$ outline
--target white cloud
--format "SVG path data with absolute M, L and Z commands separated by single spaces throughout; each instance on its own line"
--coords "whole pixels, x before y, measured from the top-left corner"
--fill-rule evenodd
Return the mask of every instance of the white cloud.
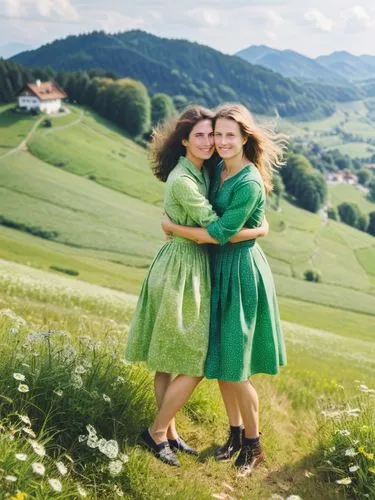
M 70 0 L 37 0 L 37 7 L 39 14 L 45 17 L 50 17 L 54 12 L 60 17 L 67 20 L 78 20 L 79 16 L 78 11 L 73 6 L 70 2 Z
M 222 23 L 220 16 L 217 10 L 203 7 L 198 7 L 188 10 L 186 13 L 190 19 L 194 20 L 199 24 L 212 27 L 221 25 Z
M 22 13 L 23 15 L 25 12 L 21 5 L 21 0 L 5 0 L 5 14 L 10 17 L 20 17 Z
M 324 14 L 317 10 L 313 9 L 305 13 L 304 19 L 313 25 L 318 31 L 331 32 L 335 23 L 331 19 L 327 18 Z
M 347 10 L 343 13 L 343 17 L 346 19 L 346 23 L 345 27 L 347 31 L 354 32 L 361 32 L 364 30 L 371 28 L 375 26 L 375 22 L 374 21 L 367 12 L 363 6 L 357 5 Z

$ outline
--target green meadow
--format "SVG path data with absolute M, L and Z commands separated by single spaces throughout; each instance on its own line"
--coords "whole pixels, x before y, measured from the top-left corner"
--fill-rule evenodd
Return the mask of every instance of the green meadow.
M 375 249 L 373 237 L 345 225 L 302 210 L 282 199 L 279 212 L 269 208 L 270 236 L 260 241 L 274 272 L 288 349 L 288 364 L 277 377 L 254 376 L 261 402 L 261 424 L 267 456 L 266 464 L 252 478 L 238 478 L 231 463 L 217 464 L 212 457 L 213 448 L 225 439 L 227 428 L 225 413 L 216 384 L 204 380 L 177 419 L 182 435 L 202 452 L 199 460 L 181 456 L 183 468 L 175 470 L 163 465 L 137 444 L 138 433 L 150 422 L 155 411 L 151 376 L 144 367 L 124 364 L 122 351 L 140 287 L 151 260 L 164 241 L 160 225 L 163 186 L 150 173 L 146 151 L 92 111 L 72 106 L 69 114 L 53 118 L 50 129 L 41 123 L 28 140 L 26 148 L 0 159 L 0 214 L 5 224 L 0 225 L 0 342 L 3 350 L 0 368 L 0 490 L 11 498 L 54 498 L 203 499 L 292 498 L 294 494 L 304 499 L 369 498 L 375 495 L 374 385 Z M 0 107 L 0 124 L 8 133 L 0 138 L 6 152 L 23 142 L 36 120 L 9 113 L 9 107 Z M 352 186 L 330 186 L 330 195 L 333 205 L 349 198 L 369 213 L 375 205 Z M 321 270 L 322 283 L 305 282 L 304 271 L 312 268 Z M 341 107 L 331 121 L 346 117 Z M 359 105 L 350 112 L 363 113 Z

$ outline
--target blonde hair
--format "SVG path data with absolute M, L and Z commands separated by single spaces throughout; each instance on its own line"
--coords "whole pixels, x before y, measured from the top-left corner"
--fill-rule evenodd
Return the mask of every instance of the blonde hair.
M 238 123 L 242 134 L 247 140 L 243 147 L 243 155 L 257 167 L 261 175 L 267 193 L 272 192 L 272 179 L 275 169 L 280 167 L 284 164 L 283 157 L 287 144 L 287 136 L 276 132 L 272 126 L 260 126 L 256 124 L 253 117 L 246 107 L 240 104 L 233 103 L 228 103 L 221 106 L 216 109 L 214 123 L 220 118 L 232 120 Z

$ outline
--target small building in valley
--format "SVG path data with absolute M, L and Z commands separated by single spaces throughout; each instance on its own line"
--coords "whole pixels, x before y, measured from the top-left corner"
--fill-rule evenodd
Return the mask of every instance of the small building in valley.
M 37 79 L 35 83 L 26 83 L 22 89 L 17 93 L 18 107 L 30 110 L 34 109 L 49 114 L 58 112 L 61 107 L 62 99 L 66 98 L 67 96 L 63 89 L 54 82 L 52 81 L 42 82 Z

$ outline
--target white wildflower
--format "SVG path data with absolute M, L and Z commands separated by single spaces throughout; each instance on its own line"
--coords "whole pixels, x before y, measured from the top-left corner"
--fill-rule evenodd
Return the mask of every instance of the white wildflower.
M 31 426 L 31 422 L 29 417 L 26 415 L 19 415 L 20 420 L 27 425 Z
M 111 402 L 111 398 L 107 395 L 105 394 L 101 395 L 103 396 L 104 401 L 109 403 Z
M 354 472 L 355 472 L 361 468 L 357 465 L 352 465 L 354 466 L 349 467 L 349 472 L 353 473 Z
M 345 477 L 345 478 L 337 480 L 336 481 L 337 484 L 344 485 L 348 485 L 352 483 L 352 481 L 350 477 Z
M 84 435 L 79 435 L 78 438 L 78 442 L 82 443 L 83 442 L 87 440 L 88 438 L 88 436 Z
M 57 396 L 62 397 L 63 395 L 63 390 L 59 389 L 54 389 L 54 391 L 53 391 Z
M 286 500 L 302 500 L 300 496 L 296 495 L 291 495 L 287 497 Z
M 359 389 L 363 392 L 368 392 L 369 390 L 368 386 L 364 384 L 360 384 L 359 387 Z
M 97 436 L 89 436 L 86 443 L 88 447 L 93 448 L 93 449 L 98 447 L 98 440 Z
M 46 453 L 44 446 L 34 440 L 29 440 L 29 442 L 31 445 L 35 453 L 40 456 L 43 457 L 47 454 Z
M 6 477 L 5 475 L 5 480 L 11 482 L 15 482 L 17 481 L 17 477 L 13 475 L 7 475 Z
M 119 460 L 112 460 L 109 462 L 108 469 L 108 470 L 111 476 L 116 476 L 121 473 L 123 465 L 123 463 Z
M 329 452 L 332 453 L 337 449 L 335 448 L 337 447 L 333 446 L 329 448 Z
M 99 450 L 109 458 L 112 459 L 116 458 L 118 455 L 119 449 L 117 441 L 113 440 L 109 440 L 107 441 L 103 439 L 102 441 L 102 438 L 99 442 Z
M 57 462 L 56 461 L 56 466 L 61 475 L 63 475 L 63 476 L 67 474 L 68 470 L 64 463 L 61 461 Z
M 337 433 L 343 436 L 348 436 L 350 435 L 350 431 L 349 431 L 345 429 L 341 430 L 338 430 Z
M 71 378 L 72 382 L 72 386 L 77 389 L 79 389 L 83 387 L 83 381 L 82 377 L 78 374 L 73 374 Z
M 116 379 L 115 383 L 118 384 L 124 384 L 125 382 L 125 381 L 124 377 L 120 376 L 119 375 Z
M 45 468 L 43 464 L 39 462 L 35 462 L 32 464 L 32 468 L 33 472 L 39 475 L 42 475 L 42 477 L 45 473 Z
M 62 490 L 62 484 L 59 479 L 55 479 L 51 478 L 47 480 L 53 490 L 57 492 L 61 492 Z
M 84 498 L 87 497 L 87 492 L 79 485 L 77 485 L 77 491 L 80 496 Z
M 31 437 L 35 439 L 36 438 L 36 434 L 35 433 L 31 428 L 27 427 L 22 427 L 22 431 Z
M 26 393 L 29 392 L 29 388 L 28 385 L 24 384 L 19 384 L 18 389 L 18 391 L 22 393 Z
M 17 373 L 13 373 L 13 378 L 16 380 L 21 381 L 25 381 L 26 378 L 24 374 L 16 372 Z
M 75 373 L 80 375 L 86 373 L 87 370 L 86 369 L 83 365 L 80 365 L 76 366 L 76 367 L 74 371 Z
M 347 448 L 345 452 L 345 456 L 352 457 L 356 456 L 358 454 L 355 450 L 354 448 Z
M 121 453 L 118 458 L 124 463 L 127 463 L 129 460 L 129 456 L 127 454 L 123 453 Z
M 90 424 L 89 423 L 86 427 L 87 431 L 88 431 L 89 435 L 96 435 L 97 433 L 96 429 Z
M 26 461 L 27 459 L 27 455 L 23 453 L 16 453 L 15 456 L 15 458 L 21 461 Z

